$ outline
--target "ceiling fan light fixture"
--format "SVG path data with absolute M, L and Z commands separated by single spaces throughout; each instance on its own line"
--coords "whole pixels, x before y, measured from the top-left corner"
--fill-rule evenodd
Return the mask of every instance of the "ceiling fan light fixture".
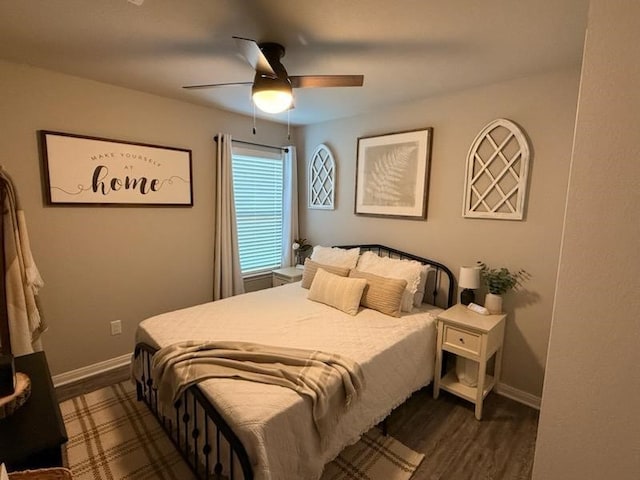
M 257 73 L 255 76 L 252 88 L 252 98 L 255 105 L 264 112 L 273 114 L 282 112 L 288 109 L 292 106 L 293 100 L 292 86 L 287 77 L 286 71 L 282 71 L 280 76 L 273 78 Z M 280 65 L 276 65 L 277 70 L 284 69 Z
M 258 43 L 254 40 L 234 36 L 237 48 L 254 70 L 255 74 L 252 89 L 252 98 L 254 105 L 254 116 L 256 107 L 265 112 L 273 114 L 287 111 L 293 108 L 293 88 L 351 87 L 362 87 L 364 79 L 363 75 L 313 75 L 289 76 L 284 66 L 280 60 L 285 54 L 285 49 L 281 44 L 270 42 Z M 182 87 L 188 89 L 195 89 L 235 85 L 247 85 L 251 82 L 234 82 L 228 83 L 193 85 Z M 132 1 L 145 1 L 143 0 L 128 0 Z
M 252 96 L 255 105 L 261 110 L 267 113 L 280 113 L 290 108 L 294 99 L 290 90 L 282 89 L 254 89 Z

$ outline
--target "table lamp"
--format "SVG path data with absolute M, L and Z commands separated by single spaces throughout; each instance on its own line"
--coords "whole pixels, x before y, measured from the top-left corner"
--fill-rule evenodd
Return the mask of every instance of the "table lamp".
M 472 266 L 462 266 L 460 270 L 458 286 L 463 289 L 460 296 L 460 304 L 466 305 L 475 302 L 475 296 L 474 289 L 480 288 L 480 267 Z

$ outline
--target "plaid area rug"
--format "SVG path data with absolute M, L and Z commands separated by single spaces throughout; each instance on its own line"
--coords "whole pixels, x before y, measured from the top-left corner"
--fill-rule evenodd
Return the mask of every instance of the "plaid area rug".
M 67 446 L 67 459 L 75 480 L 141 480 L 150 479 L 189 480 L 194 479 L 193 474 L 146 406 L 135 399 L 135 387 L 127 381 L 94 392 L 76 397 L 60 404 L 69 439 Z M 347 448 L 332 462 L 326 467 L 321 480 L 409 480 L 425 456 L 415 452 L 389 436 L 383 436 L 376 427 L 365 434 L 358 443 Z

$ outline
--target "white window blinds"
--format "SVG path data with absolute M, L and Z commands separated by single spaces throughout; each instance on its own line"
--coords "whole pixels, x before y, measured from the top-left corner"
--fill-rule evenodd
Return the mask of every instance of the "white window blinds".
M 281 267 L 283 224 L 283 160 L 281 154 L 233 148 L 233 179 L 241 270 L 244 275 Z

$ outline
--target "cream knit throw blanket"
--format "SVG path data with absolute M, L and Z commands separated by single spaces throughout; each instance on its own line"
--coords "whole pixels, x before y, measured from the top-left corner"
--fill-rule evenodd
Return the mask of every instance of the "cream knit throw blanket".
M 2 207 L 3 213 L 4 245 L 0 246 L 4 249 L 5 263 L 7 307 L 12 353 L 16 356 L 27 354 L 41 349 L 39 337 L 48 328 L 42 316 L 38 298 L 38 291 L 44 284 L 32 256 L 24 213 L 21 207 L 15 187 L 9 174 L 0 166 L 0 179 L 4 184 L 6 191 Z
M 233 341 L 203 342 L 188 341 L 170 345 L 161 349 L 154 355 L 152 363 L 152 377 L 158 390 L 161 409 L 168 409 L 190 385 L 211 378 L 234 378 L 286 387 L 310 398 L 312 402 L 312 414 L 317 433 L 322 441 L 338 421 L 341 414 L 357 396 L 364 387 L 364 378 L 359 364 L 339 355 L 310 350 L 280 347 Z

